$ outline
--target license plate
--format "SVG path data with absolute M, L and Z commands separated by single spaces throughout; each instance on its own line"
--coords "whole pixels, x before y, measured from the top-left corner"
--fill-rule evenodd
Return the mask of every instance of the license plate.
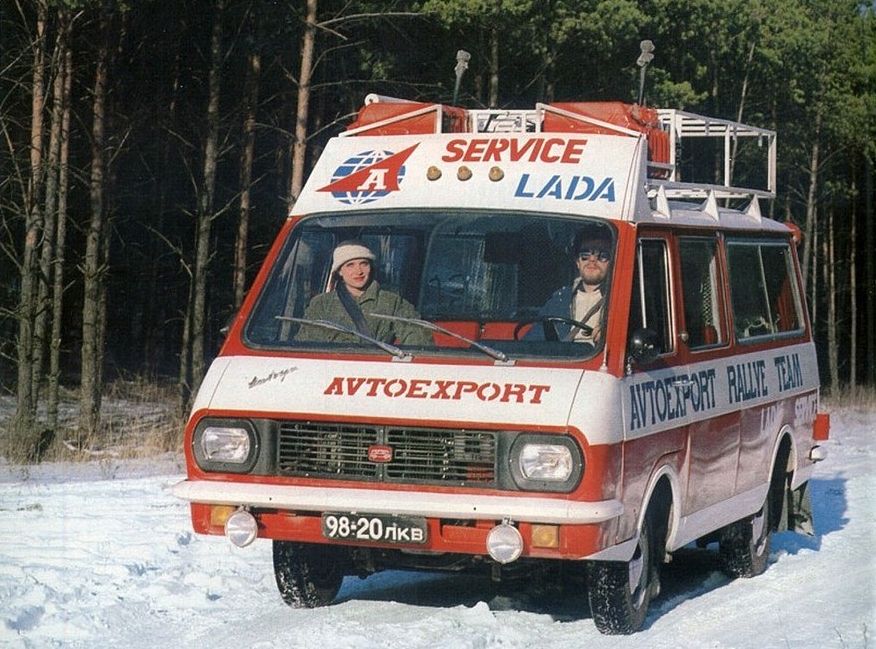
M 321 520 L 322 532 L 326 538 L 341 540 L 356 540 L 398 544 L 424 544 L 427 539 L 427 528 L 425 518 L 419 517 L 338 513 L 324 513 Z

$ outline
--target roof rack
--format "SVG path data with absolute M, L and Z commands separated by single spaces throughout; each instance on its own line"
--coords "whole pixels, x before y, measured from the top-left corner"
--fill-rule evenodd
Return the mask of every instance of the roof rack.
M 649 180 L 649 187 L 661 187 L 667 198 L 690 199 L 702 199 L 711 196 L 721 199 L 728 198 L 775 198 L 776 186 L 776 132 L 771 130 L 732 121 L 709 117 L 674 109 L 656 109 L 662 127 L 670 133 L 669 177 L 664 180 Z M 723 185 L 699 182 L 679 182 L 678 156 L 685 140 L 695 138 L 723 138 Z M 733 151 L 733 141 L 737 138 L 757 138 L 760 146 L 766 141 L 767 150 L 765 188 L 760 189 L 734 186 L 731 175 L 731 158 Z
M 476 133 L 503 132 L 532 132 L 537 133 L 544 132 L 545 112 L 569 118 L 587 124 L 615 132 L 619 134 L 638 137 L 642 132 L 626 128 L 585 114 L 564 109 L 550 104 L 536 103 L 535 109 L 476 109 L 468 110 L 470 131 Z
M 692 201 L 705 200 L 705 210 L 713 201 L 731 199 L 749 199 L 747 214 L 760 216 L 758 199 L 774 199 L 776 190 L 776 132 L 738 122 L 710 117 L 675 109 L 655 109 L 618 102 L 586 102 L 555 104 L 537 103 L 533 109 L 467 109 L 435 103 L 417 102 L 369 93 L 357 120 L 340 136 L 428 133 L 519 133 L 572 132 L 610 133 L 625 136 L 648 138 L 647 184 L 649 196 L 668 209 L 668 200 Z M 707 138 L 720 139 L 723 150 L 723 184 L 695 179 L 681 181 L 679 163 L 683 149 L 696 149 L 693 141 Z M 737 138 L 756 138 L 760 147 L 766 142 L 765 178 L 760 187 L 733 186 L 731 160 Z
M 467 119 L 462 129 L 456 128 L 454 132 L 487 133 L 539 133 L 543 131 L 545 113 L 550 113 L 621 134 L 636 137 L 641 135 L 641 131 L 634 130 L 582 113 L 564 109 L 550 104 L 537 103 L 534 109 L 465 109 Z M 365 97 L 365 106 L 376 104 L 393 104 L 392 109 L 399 107 L 385 118 L 374 121 L 368 121 L 360 126 L 354 126 L 339 134 L 343 137 L 358 135 L 417 118 L 432 113 L 436 114 L 431 126 L 418 121 L 417 128 L 425 128 L 434 133 L 442 133 L 447 131 L 441 115 L 446 111 L 459 109 L 434 103 L 421 103 L 372 93 Z

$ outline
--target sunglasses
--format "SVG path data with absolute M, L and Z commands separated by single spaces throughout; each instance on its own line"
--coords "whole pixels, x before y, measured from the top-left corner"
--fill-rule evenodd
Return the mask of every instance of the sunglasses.
M 586 260 L 591 257 L 596 257 L 599 262 L 607 262 L 611 260 L 611 255 L 610 251 L 604 249 L 588 248 L 579 250 L 578 255 L 578 259 L 582 261 Z

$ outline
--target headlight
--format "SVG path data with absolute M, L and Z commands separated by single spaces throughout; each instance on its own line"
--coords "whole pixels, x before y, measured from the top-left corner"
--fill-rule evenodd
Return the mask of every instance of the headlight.
M 580 482 L 584 471 L 584 458 L 580 447 L 571 436 L 527 433 L 519 433 L 512 443 L 509 456 L 509 466 L 511 477 L 518 488 L 525 491 L 535 491 L 565 493 L 573 491 Z
M 526 444 L 522 449 L 518 460 L 521 473 L 527 480 L 540 480 L 556 482 L 564 482 L 571 476 L 573 468 L 573 461 L 570 449 L 565 446 L 549 444 Z
M 251 445 L 249 433 L 244 428 L 210 426 L 204 430 L 201 439 L 201 445 L 205 460 L 212 462 L 225 462 L 235 464 L 243 464 L 249 457 Z
M 258 429 L 254 422 L 244 419 L 205 418 L 199 422 L 194 432 L 192 443 L 192 450 L 197 465 L 205 471 L 217 472 L 246 473 L 252 471 L 259 459 L 260 445 Z

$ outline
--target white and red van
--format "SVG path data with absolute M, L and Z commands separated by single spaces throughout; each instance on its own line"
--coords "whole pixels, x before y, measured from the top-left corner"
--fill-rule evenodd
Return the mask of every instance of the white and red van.
M 807 485 L 829 429 L 827 416 L 819 413 L 818 369 L 795 250 L 795 229 L 761 215 L 761 203 L 775 195 L 775 132 L 738 123 L 614 102 L 537 105 L 533 110 L 472 110 L 371 96 L 347 131 L 328 143 L 274 245 L 199 392 L 184 436 L 188 476 L 173 492 L 191 503 L 192 524 L 199 534 L 225 534 L 235 546 L 271 538 L 278 588 L 289 605 L 310 607 L 331 603 L 345 575 L 366 575 L 386 568 L 489 571 L 497 579 L 524 569 L 578 571 L 586 578 L 594 623 L 605 633 L 631 633 L 640 627 L 659 586 L 659 567 L 673 552 L 691 542 L 717 542 L 722 563 L 732 575 L 753 576 L 766 568 L 772 531 L 810 526 Z M 425 329 L 428 344 L 406 345 L 377 340 L 343 323 L 311 320 L 304 313 L 314 296 L 329 290 L 333 248 L 351 238 L 373 250 L 377 280 L 417 309 L 404 325 Z M 575 285 L 578 242 L 597 233 L 609 265 L 595 328 L 575 320 L 574 311 L 547 311 L 544 305 Z M 346 332 L 346 343 L 296 338 L 301 326 Z M 724 179 L 714 181 L 715 160 L 723 154 Z M 587 340 L 566 334 L 571 329 L 599 332 Z M 703 141 L 716 146 L 698 154 Z

